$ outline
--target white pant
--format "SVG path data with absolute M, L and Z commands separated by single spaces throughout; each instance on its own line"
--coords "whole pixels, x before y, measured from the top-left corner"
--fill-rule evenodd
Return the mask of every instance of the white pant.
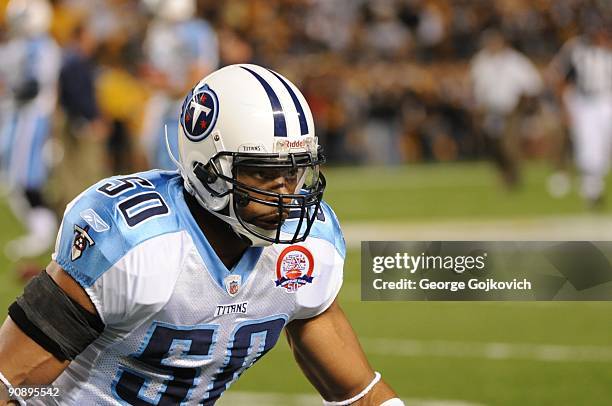
M 581 194 L 588 199 L 596 198 L 603 192 L 604 184 L 604 178 L 609 170 L 612 153 L 612 95 L 588 96 L 573 92 L 567 92 L 564 97 L 570 117 L 571 127 L 571 134 L 574 146 L 574 155 L 577 166 L 582 176 Z

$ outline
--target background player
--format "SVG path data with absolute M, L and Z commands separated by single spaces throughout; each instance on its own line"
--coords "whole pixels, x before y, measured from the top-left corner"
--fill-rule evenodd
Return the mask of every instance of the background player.
M 10 38 L 1 51 L 0 81 L 4 82 L 5 92 L 3 96 L 5 102 L 0 131 L 0 159 L 1 171 L 9 189 L 11 208 L 27 229 L 27 235 L 9 243 L 4 251 L 11 259 L 41 255 L 51 247 L 57 230 L 57 221 L 53 212 L 49 209 L 43 196 L 43 189 L 48 177 L 48 156 L 44 155 L 45 145 L 52 131 L 52 115 L 55 109 L 60 60 L 60 51 L 54 40 L 47 34 L 53 12 L 46 0 L 12 0 L 7 7 L 7 20 Z
M 604 179 L 609 169 L 612 146 L 612 30 L 609 21 L 593 14 L 587 14 L 583 21 L 585 34 L 571 39 L 566 43 L 551 64 L 552 79 L 556 84 L 556 92 L 562 104 L 565 120 L 569 127 L 574 150 L 574 158 L 581 176 L 581 194 L 591 207 L 598 207 L 603 203 Z
M 165 124 L 172 135 L 170 138 L 172 151 L 177 154 L 176 138 L 177 118 L 183 96 L 193 83 L 218 67 L 219 55 L 216 33 L 206 21 L 195 17 L 196 5 L 195 0 L 156 0 L 145 2 L 155 17 L 147 29 L 144 43 L 145 63 L 145 76 L 153 91 L 152 95 L 147 104 L 142 131 L 142 141 L 149 160 L 149 164 L 151 168 L 171 169 L 175 168 L 166 151 L 164 132 Z
M 488 29 L 482 36 L 483 48 L 472 58 L 470 76 L 478 109 L 477 118 L 487 140 L 487 145 L 494 160 L 502 175 L 505 185 L 510 188 L 516 187 L 520 181 L 519 164 L 521 145 L 521 139 L 524 135 L 520 130 L 520 124 L 529 106 L 533 106 L 537 97 L 542 89 L 542 81 L 536 68 L 526 56 L 511 47 L 500 32 L 494 29 Z
M 322 396 L 333 404 L 402 405 L 388 385 L 370 367 L 356 337 L 335 298 L 341 286 L 345 245 L 335 214 L 322 198 L 326 182 L 318 167 L 324 160 L 317 142 L 310 110 L 299 90 L 284 77 L 256 65 L 230 65 L 206 77 L 185 97 L 179 127 L 180 173 L 155 171 L 103 180 L 79 196 L 67 207 L 52 263 L 25 288 L 25 292 L 9 309 L 10 316 L 0 331 L 0 371 L 5 385 L 51 383 L 60 390 L 60 404 L 213 404 L 240 374 L 274 346 L 284 326 L 297 363 Z M 31 399 L 30 404 L 45 404 L 50 398 Z

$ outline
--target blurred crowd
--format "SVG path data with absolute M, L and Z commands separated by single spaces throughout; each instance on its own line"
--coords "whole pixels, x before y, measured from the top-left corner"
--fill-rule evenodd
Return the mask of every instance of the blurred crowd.
M 320 136 L 332 163 L 398 163 L 417 160 L 451 160 L 483 156 L 486 147 L 474 117 L 477 107 L 469 77 L 470 60 L 482 46 L 482 33 L 494 26 L 513 47 L 526 55 L 542 71 L 565 41 L 579 33 L 590 12 L 597 12 L 597 2 L 582 0 L 498 0 L 488 1 L 457 0 L 450 2 L 438 0 L 239 0 L 228 2 L 198 0 L 195 16 L 204 20 L 213 28 L 218 42 L 218 56 L 208 55 L 210 68 L 238 62 L 251 62 L 270 66 L 286 75 L 303 88 L 313 108 Z M 144 144 L 140 141 L 147 98 L 156 91 L 147 54 L 147 31 L 156 19 L 157 9 L 163 0 L 52 0 L 54 14 L 51 33 L 67 55 L 77 48 L 87 56 L 94 82 L 97 105 L 83 112 L 85 119 L 101 118 L 95 132 L 107 131 L 109 157 L 114 171 L 129 171 L 148 164 L 132 155 Z M 530 153 L 542 153 L 535 144 Z M 537 141 L 540 135 L 532 132 L 530 138 Z M 70 110 L 71 99 L 63 106 Z
M 48 33 L 58 47 L 57 107 L 49 124 L 52 134 L 40 158 L 56 164 L 54 172 L 62 185 L 62 195 L 55 198 L 59 207 L 87 185 L 105 175 L 173 165 L 165 152 L 164 123 L 174 132 L 181 99 L 198 78 L 223 65 L 248 62 L 269 66 L 287 76 L 303 90 L 315 117 L 317 132 L 331 164 L 397 164 L 416 161 L 449 161 L 494 156 L 509 186 L 517 182 L 516 156 L 555 156 L 560 163 L 566 153 L 563 114 L 550 79 L 550 63 L 569 39 L 587 31 L 590 25 L 602 25 L 602 14 L 611 14 L 604 1 L 588 0 L 236 0 L 224 2 L 209 0 L 49 0 L 52 11 Z M 11 20 L 9 0 L 0 0 L 0 39 L 6 46 L 24 25 Z M 5 75 L 0 81 L 0 107 L 7 105 L 11 86 Z M 509 131 L 518 134 L 508 146 L 499 134 Z M 499 49 L 508 51 L 502 60 L 488 64 Z M 48 56 L 34 63 L 52 68 L 53 58 Z M 45 0 L 11 0 L 25 5 Z M 492 100 L 490 93 L 502 93 L 504 100 Z M 5 51 L 0 56 L 4 62 L 14 57 Z

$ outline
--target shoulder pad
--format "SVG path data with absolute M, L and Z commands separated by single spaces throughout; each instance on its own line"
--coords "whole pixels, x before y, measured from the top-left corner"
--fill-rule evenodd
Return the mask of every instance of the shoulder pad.
M 339 221 L 335 213 L 327 203 L 323 201 L 321 204 L 321 209 L 323 216 L 323 221 L 316 219 L 310 233 L 309 238 L 322 238 L 333 244 L 342 258 L 345 258 L 346 252 L 345 240 L 340 227 Z
M 92 186 L 67 205 L 57 239 L 53 259 L 82 285 L 88 287 L 130 250 L 141 243 L 159 235 L 177 231 L 179 227 L 178 221 L 172 212 L 170 200 L 171 194 L 180 188 L 181 182 L 175 172 L 150 171 L 142 173 L 105 179 Z

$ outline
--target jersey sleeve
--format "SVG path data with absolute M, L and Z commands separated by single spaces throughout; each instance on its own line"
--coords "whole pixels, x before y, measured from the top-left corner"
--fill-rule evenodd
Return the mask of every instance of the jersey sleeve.
M 141 236 L 129 234 L 132 230 L 126 228 L 113 200 L 97 192 L 95 186 L 79 196 L 67 206 L 57 238 L 55 251 L 52 257 L 86 291 L 104 323 L 120 330 L 130 330 L 135 324 L 161 309 L 170 297 L 175 281 L 175 274 L 163 271 L 169 268 L 166 264 L 179 261 L 180 252 L 166 252 L 167 244 L 174 244 L 169 239 L 181 239 L 180 232 L 147 239 Z
M 297 291 L 297 311 L 293 318 L 298 319 L 305 319 L 314 317 L 324 312 L 333 302 L 339 293 L 343 280 L 343 271 L 346 252 L 345 241 L 337 217 L 331 208 L 326 203 L 322 203 L 323 221 L 317 219 L 305 244 L 305 248 L 311 253 L 314 264 L 312 281 L 310 285 Z
M 90 287 L 103 274 L 112 267 L 117 260 L 124 254 L 125 239 L 116 225 L 110 208 L 105 203 L 102 195 L 96 196 L 95 186 L 80 195 L 67 205 L 58 234 L 55 249 L 52 258 L 83 287 Z

